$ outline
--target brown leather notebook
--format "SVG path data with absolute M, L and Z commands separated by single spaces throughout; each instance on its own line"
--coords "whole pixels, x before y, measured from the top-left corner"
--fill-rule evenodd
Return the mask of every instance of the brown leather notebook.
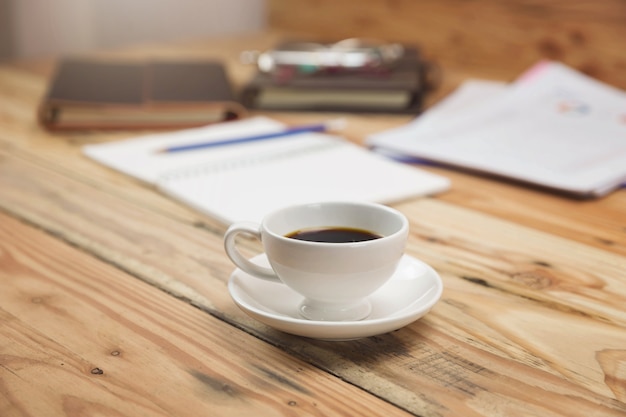
M 237 102 L 223 66 L 219 61 L 162 61 L 146 62 L 92 61 L 77 59 L 66 59 L 60 63 L 39 109 L 39 119 L 42 125 L 49 129 L 112 129 L 179 128 L 205 125 L 216 122 L 239 118 L 245 113 L 245 108 Z
M 245 107 L 268 110 L 344 111 L 361 112 L 417 113 L 421 110 L 423 96 L 428 89 L 425 81 L 426 67 L 415 48 L 407 47 L 402 58 L 388 72 L 336 72 L 307 74 L 297 74 L 286 80 L 277 80 L 273 74 L 258 72 L 242 90 L 241 100 Z

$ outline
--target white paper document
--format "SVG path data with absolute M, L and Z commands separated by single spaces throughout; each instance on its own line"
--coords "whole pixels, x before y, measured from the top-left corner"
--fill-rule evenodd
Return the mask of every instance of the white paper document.
M 605 194 L 626 182 L 626 93 L 597 81 L 561 64 L 553 62 L 541 62 L 511 84 L 469 81 L 433 108 L 406 126 L 372 135 L 367 140 L 368 145 L 384 150 L 511 178 L 583 196 L 597 196 Z
M 110 143 L 85 146 L 83 150 L 87 156 L 103 164 L 154 185 L 163 192 L 227 224 L 243 220 L 260 222 L 265 214 L 286 205 L 331 200 L 346 200 L 392 203 L 413 197 L 439 193 L 449 188 L 449 179 L 416 168 L 392 161 L 336 136 L 317 133 L 306 133 L 260 141 L 173 153 L 157 153 L 165 147 L 222 140 L 283 131 L 285 126 L 268 118 L 257 117 L 248 119 L 175 132 L 152 135 Z

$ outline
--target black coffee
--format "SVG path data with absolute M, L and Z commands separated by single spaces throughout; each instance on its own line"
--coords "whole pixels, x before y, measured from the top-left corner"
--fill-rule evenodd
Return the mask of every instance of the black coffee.
M 301 230 L 294 231 L 286 235 L 286 237 L 300 240 L 316 242 L 341 243 L 345 243 L 365 241 L 381 238 L 382 236 L 366 230 L 353 228 L 331 227 L 324 228 Z

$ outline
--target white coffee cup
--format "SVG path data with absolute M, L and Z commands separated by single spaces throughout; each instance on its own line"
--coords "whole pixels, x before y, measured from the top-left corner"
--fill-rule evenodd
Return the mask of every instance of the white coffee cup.
M 395 209 L 379 204 L 356 202 L 323 202 L 286 207 L 269 214 L 262 220 L 261 224 L 246 222 L 235 223 L 229 227 L 224 236 L 224 246 L 227 254 L 235 265 L 246 273 L 259 278 L 283 283 L 304 297 L 299 311 L 304 317 L 313 320 L 344 321 L 364 319 L 370 312 L 372 307 L 366 298 L 388 281 L 393 275 L 404 252 L 409 230 L 408 221 L 404 215 Z M 370 232 L 381 237 L 372 240 L 338 243 L 299 240 L 288 236 L 296 232 L 329 228 L 356 229 Z M 241 234 L 255 237 L 261 241 L 271 268 L 255 264 L 242 255 L 236 245 L 236 237 Z

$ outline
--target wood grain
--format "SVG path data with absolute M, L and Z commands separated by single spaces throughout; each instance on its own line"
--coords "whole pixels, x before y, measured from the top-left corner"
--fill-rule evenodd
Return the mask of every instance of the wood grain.
M 453 182 L 452 191 L 441 195 L 439 199 L 458 205 L 486 213 L 573 240 L 626 256 L 626 193 L 622 191 L 614 192 L 599 200 L 579 200 L 504 179 L 475 174 L 470 175 L 456 169 L 430 166 L 429 170 L 447 177 Z
M 625 285 L 626 209 L 624 190 L 598 201 L 576 201 L 527 187 L 435 167 L 426 168 L 452 177 L 453 190 L 436 198 L 418 199 L 395 205 L 412 219 L 408 253 L 433 265 L 444 278 L 445 290 L 441 302 L 423 319 L 391 334 L 350 342 L 328 343 L 286 335 L 255 322 L 235 307 L 224 286 L 233 268 L 222 249 L 223 226 L 158 194 L 151 188 L 90 162 L 79 154 L 82 144 L 119 139 L 129 132 L 49 135 L 34 125 L 34 108 L 44 88 L 48 66 L 12 66 L 0 67 L 0 208 L 5 238 L 0 241 L 2 282 L 16 276 L 27 277 L 0 294 L 11 302 L 2 302 L 2 328 L 18 345 L 0 344 L 12 357 L 24 350 L 27 363 L 71 357 L 72 371 L 31 367 L 20 381 L 3 366 L 0 371 L 20 386 L 10 393 L 21 397 L 35 383 L 42 399 L 27 406 L 34 416 L 51 404 L 58 407 L 55 378 L 93 383 L 92 366 L 124 373 L 108 349 L 124 341 L 147 350 L 152 364 L 159 364 L 157 381 L 148 380 L 157 396 L 166 391 L 165 386 L 190 383 L 189 375 L 180 370 L 191 352 L 209 357 L 227 349 L 224 365 L 234 368 L 233 381 L 245 386 L 244 377 L 262 373 L 238 368 L 235 357 L 250 355 L 244 348 L 250 342 L 269 355 L 253 357 L 272 366 L 272 373 L 283 369 L 278 362 L 299 357 L 306 369 L 327 371 L 303 376 L 298 384 L 326 384 L 329 373 L 417 416 L 494 416 L 498 415 L 585 416 L 593 415 L 622 416 L 626 413 L 626 340 Z M 223 51 L 220 41 L 140 49 L 131 54 L 215 54 L 235 60 L 236 50 L 252 45 L 264 46 L 276 38 L 273 34 L 253 40 L 228 41 Z M 348 137 L 358 143 L 367 132 L 404 123 L 406 117 L 363 117 L 348 115 Z M 294 410 L 265 397 L 264 388 L 254 385 L 247 393 L 257 392 L 250 404 L 287 415 Z M 98 395 L 124 397 L 134 390 L 145 393 L 135 380 L 122 387 L 97 389 Z M 319 120 L 319 114 L 271 114 L 289 123 Z M 102 414 L 136 415 L 124 405 L 99 399 L 88 404 L 115 404 L 116 409 L 103 409 Z M 76 399 L 89 393 L 72 396 L 68 388 L 64 393 L 75 414 L 87 413 L 88 407 Z M 135 357 L 140 380 L 150 379 L 146 363 Z M 66 257 L 81 259 L 66 277 L 62 271 Z M 130 405 L 151 414 L 153 401 L 138 400 Z M 187 403 L 167 397 L 162 403 L 177 409 Z M 135 326 L 150 335 L 131 342 Z M 191 332 L 202 332 L 202 347 L 189 339 Z M 257 243 L 245 242 L 250 255 L 261 250 Z M 253 413 L 248 404 L 229 404 L 235 409 Z M 33 310 L 33 299 L 41 301 L 45 315 Z M 243 329 L 270 344 L 251 339 L 235 329 Z M 19 414 L 5 398 L 0 407 Z M 40 296 L 53 287 L 59 298 Z M 90 336 L 82 341 L 75 334 L 76 328 Z M 62 319 L 69 313 L 73 318 L 68 328 Z M 109 277 L 114 275 L 119 290 L 110 286 Z M 350 414 L 348 409 L 334 408 L 330 412 Z M 183 333 L 181 347 L 171 344 Z M 112 309 L 101 305 L 105 299 L 114 304 Z M 203 398 L 193 398 L 189 404 L 203 403 Z M 64 255 L 47 259 L 47 252 Z M 23 233 L 32 238 L 32 242 L 21 239 Z M 380 415 L 389 415 L 381 404 Z
M 4 417 L 21 416 L 133 415 L 158 416 L 209 415 L 213 416 L 286 415 L 333 416 L 378 414 L 404 416 L 408 414 L 362 391 L 244 333 L 58 240 L 0 213 L 0 335 L 0 410 Z
M 482 176 L 469 175 L 450 169 L 426 167 L 427 169 L 452 178 L 452 190 L 441 197 L 447 201 L 510 218 L 516 212 L 515 220 L 532 227 L 549 228 L 550 232 L 619 253 L 626 253 L 626 193 L 619 192 L 599 201 L 581 202 L 517 184 Z M 135 132 L 106 133 L 92 132 L 57 135 L 57 141 L 50 141 L 50 135 L 35 127 L 33 111 L 45 89 L 49 68 L 45 65 L 29 66 L 29 71 L 23 71 L 19 65 L 0 69 L 0 93 L 12 100 L 0 102 L 3 128 L 0 132 L 0 148 L 5 147 L 27 159 L 45 165 L 64 166 L 68 155 L 80 156 L 80 145 L 115 140 L 139 134 Z M 75 171 L 71 175 L 84 177 L 110 193 L 119 195 L 128 200 L 154 207 L 186 221 L 205 225 L 210 228 L 220 228 L 219 224 L 209 218 L 203 217 L 153 192 L 148 187 L 128 187 L 138 181 L 96 165 L 84 157 L 76 157 L 67 169 Z M 190 43 L 118 52 L 115 56 L 209 56 L 227 60 L 239 86 L 253 73 L 251 68 L 237 64 L 237 54 L 232 52 L 247 49 L 260 49 L 275 42 L 281 35 L 272 33 L 265 37 L 246 37 L 233 39 L 224 46 L 222 40 Z M 342 114 L 347 120 L 346 137 L 357 143 L 362 143 L 368 134 L 401 125 L 409 121 L 412 116 L 378 115 L 360 116 Z M 271 116 L 290 124 L 320 121 L 318 113 L 272 113 Z M 453 78 L 462 78 L 463 71 Z
M 472 211 L 428 199 L 396 206 L 412 218 L 409 253 L 431 263 L 444 277 L 446 289 L 443 300 L 426 319 L 392 334 L 345 344 L 332 344 L 309 341 L 273 332 L 244 316 L 230 301 L 224 285 L 232 267 L 221 250 L 221 236 L 202 228 L 194 227 L 132 205 L 116 196 L 105 195 L 89 186 L 7 157 L 2 165 L 22 179 L 14 187 L 3 181 L 0 185 L 4 190 L 11 190 L 5 203 L 23 209 L 17 215 L 161 288 L 293 352 L 315 364 L 417 414 L 431 415 L 441 408 L 451 415 L 460 412 L 488 413 L 488 404 L 507 408 L 520 399 L 508 389 L 527 391 L 537 401 L 525 404 L 546 415 L 586 415 L 599 403 L 607 414 L 622 409 L 619 386 L 623 383 L 623 348 L 626 344 L 624 305 L 626 290 L 624 283 L 614 277 L 625 268 L 622 257 Z M 566 394 L 572 406 L 559 412 L 542 408 L 545 401 L 557 402 Z M 465 389 L 466 385 L 481 387 L 481 401 L 470 406 L 477 392 Z M 438 358 L 430 371 L 415 373 L 434 357 Z M 597 344 L 581 343 L 591 333 Z M 117 213 L 103 222 L 105 213 Z M 99 201 L 97 208 L 89 202 Z

